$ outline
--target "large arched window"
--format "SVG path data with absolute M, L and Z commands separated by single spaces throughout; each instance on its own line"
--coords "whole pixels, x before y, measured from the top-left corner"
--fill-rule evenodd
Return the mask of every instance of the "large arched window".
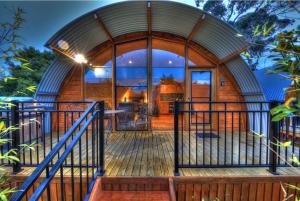
M 112 48 L 102 50 L 94 59 L 92 67 L 87 69 L 84 77 L 85 83 L 85 98 L 88 100 L 105 100 L 106 108 L 112 108 L 115 102 L 115 108 L 126 112 L 116 115 L 116 126 L 117 130 L 146 130 L 151 124 L 153 129 L 162 129 L 162 125 L 167 129 L 171 129 L 173 126 L 172 118 L 174 106 L 173 104 L 175 100 L 183 100 L 187 91 L 186 86 L 186 67 L 194 67 L 209 66 L 210 64 L 194 50 L 188 48 L 188 62 L 185 61 L 185 48 L 183 43 L 177 43 L 169 40 L 165 40 L 154 38 L 151 45 L 151 54 L 148 54 L 149 48 L 147 40 L 139 40 L 131 42 L 122 43 L 115 46 L 115 53 L 112 52 Z M 115 68 L 113 71 L 112 60 L 112 55 L 115 55 Z M 150 57 L 152 60 L 149 64 Z M 115 93 L 113 97 L 113 90 Z

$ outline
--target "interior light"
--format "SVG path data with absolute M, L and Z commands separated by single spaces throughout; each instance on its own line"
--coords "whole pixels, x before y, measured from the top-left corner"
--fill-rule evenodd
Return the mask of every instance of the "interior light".
M 172 64 L 172 61 L 170 60 L 167 62 L 170 64 Z
M 75 62 L 80 63 L 87 63 L 87 61 L 85 57 L 83 56 L 85 55 L 80 54 L 76 54 L 74 58 Z
M 130 61 L 127 63 L 132 64 L 132 60 L 128 60 Z
M 95 68 L 94 71 L 94 73 L 96 77 L 100 77 L 104 76 L 105 72 L 104 68 Z

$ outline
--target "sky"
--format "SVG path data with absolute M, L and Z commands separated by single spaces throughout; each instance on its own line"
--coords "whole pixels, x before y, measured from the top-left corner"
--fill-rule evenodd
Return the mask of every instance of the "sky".
M 61 28 L 73 20 L 88 12 L 103 6 L 116 2 L 120 2 L 120 0 L 97 0 L 93 1 L 0 1 L 0 22 L 5 22 L 11 19 L 12 13 L 13 15 L 13 10 L 19 7 L 23 8 L 26 13 L 24 17 L 26 21 L 25 22 L 23 28 L 20 33 L 25 39 L 25 43 L 29 46 L 33 46 L 41 50 L 45 49 L 44 45 L 49 38 L 54 34 Z M 194 0 L 177 0 L 177 1 L 191 5 L 196 7 Z

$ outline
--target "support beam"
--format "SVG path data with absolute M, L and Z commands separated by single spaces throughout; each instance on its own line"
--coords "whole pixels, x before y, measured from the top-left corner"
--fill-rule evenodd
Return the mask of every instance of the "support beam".
M 187 39 L 188 43 L 192 40 L 194 36 L 203 24 L 205 18 L 205 14 L 203 14 L 198 20 L 196 24 L 194 26 Z
M 247 47 L 246 47 L 242 48 L 242 49 L 235 52 L 227 56 L 221 60 L 220 59 L 219 64 L 225 63 L 235 58 L 241 54 L 242 52 L 246 51 Z
M 60 49 L 50 45 L 49 48 L 53 50 L 53 51 L 66 57 L 72 60 L 73 62 L 74 60 L 73 56 L 68 53 L 61 50 Z
M 115 110 L 116 108 L 116 45 L 113 44 L 112 47 L 112 53 L 111 57 L 112 65 L 112 109 Z M 116 129 L 116 117 L 113 113 L 112 118 L 112 130 L 115 131 Z
M 152 36 L 150 35 L 148 36 L 147 45 L 147 57 L 148 75 L 148 85 L 147 83 L 148 88 L 147 92 L 148 112 L 148 126 L 147 126 L 149 131 L 152 130 L 152 113 L 153 109 L 152 96 Z
M 152 33 L 152 15 L 151 2 L 147 2 L 147 18 L 148 30 L 148 34 L 151 35 Z
M 112 43 L 114 42 L 113 38 L 111 34 L 104 23 L 102 21 L 99 16 L 98 16 L 95 12 L 94 17 L 102 29 L 105 33 L 108 38 Z

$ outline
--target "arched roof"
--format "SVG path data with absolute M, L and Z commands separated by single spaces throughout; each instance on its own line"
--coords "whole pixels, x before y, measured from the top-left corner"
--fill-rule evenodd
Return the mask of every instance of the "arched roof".
M 150 26 L 148 17 L 150 6 L 147 1 L 124 1 L 126 2 L 116 3 L 99 8 L 76 19 L 57 32 L 45 45 L 51 48 L 60 49 L 58 43 L 62 40 L 68 43 L 69 49 L 63 51 L 72 56 L 77 53 L 87 54 L 89 51 L 103 43 L 125 34 L 140 32 L 149 32 L 149 25 L 152 31 L 173 34 L 187 39 L 203 47 L 215 55 L 221 62 L 242 50 L 248 45 L 247 41 L 242 37 L 237 37 L 238 32 L 226 23 L 194 7 L 176 2 L 168 1 L 151 1 L 151 22 Z M 50 65 L 37 90 L 37 98 L 40 99 L 54 100 L 55 96 L 58 92 L 63 81 L 74 64 L 59 57 Z M 240 86 L 242 93 L 249 95 L 254 94 L 262 99 L 263 97 L 260 87 L 253 74 L 243 60 L 237 54 L 235 58 L 228 60 L 225 64 L 232 73 Z M 59 74 L 59 80 L 54 76 Z

